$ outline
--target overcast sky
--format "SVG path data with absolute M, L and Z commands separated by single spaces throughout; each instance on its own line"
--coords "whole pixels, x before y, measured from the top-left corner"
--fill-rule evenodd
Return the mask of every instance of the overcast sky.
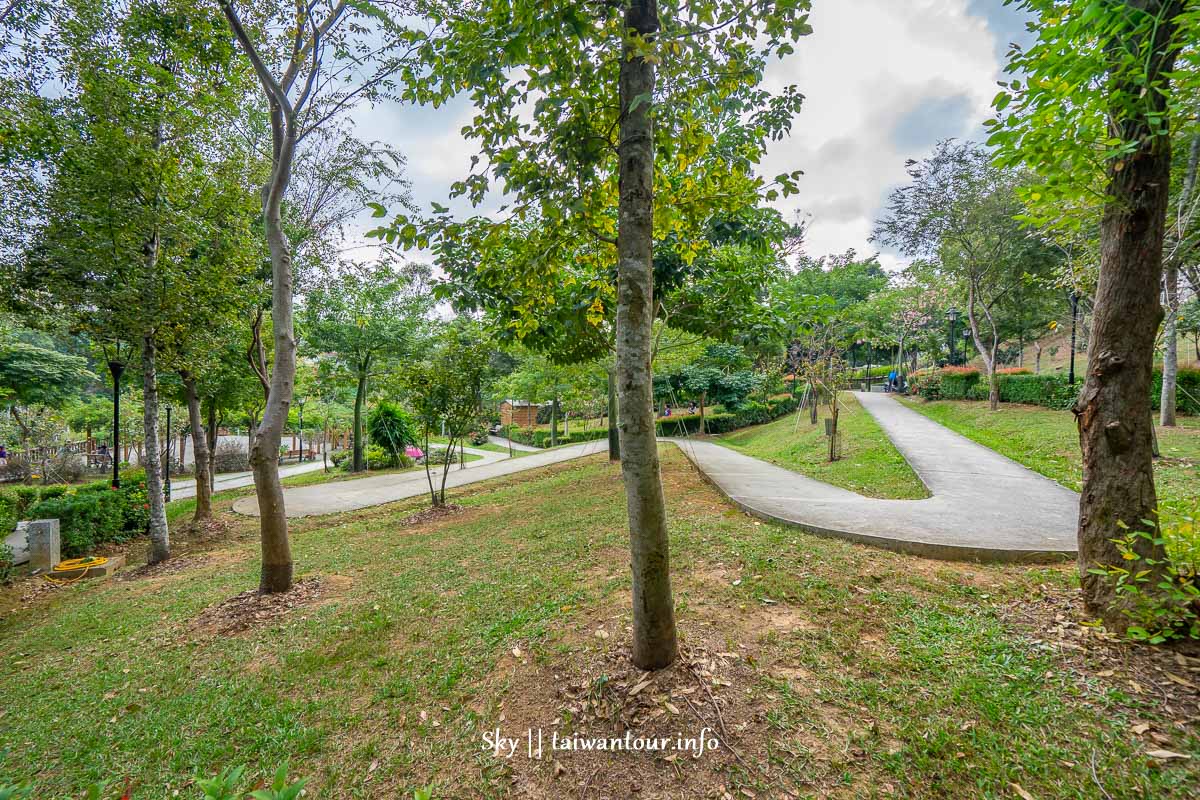
M 981 122 L 989 117 L 989 103 L 997 90 L 1009 41 L 1023 39 L 1024 21 L 1017 11 L 995 0 L 813 0 L 812 35 L 801 40 L 794 55 L 771 65 L 766 76 L 771 88 L 795 84 L 807 97 L 789 138 L 773 144 L 760 173 L 769 176 L 797 169 L 805 170 L 800 193 L 777 204 L 790 220 L 798 211 L 810 221 L 807 251 L 814 256 L 854 249 L 865 255 L 878 249 L 868 241 L 874 221 L 890 189 L 906 180 L 904 160 L 926 156 L 936 141 L 950 137 L 982 139 Z M 458 134 L 472 113 L 469 104 L 460 100 L 439 110 L 387 105 L 356 112 L 357 135 L 389 142 L 405 153 L 415 201 L 427 212 L 431 200 L 446 203 L 450 183 L 468 174 L 473 147 Z M 881 257 L 886 266 L 896 266 L 900 260 L 885 252 Z M 450 206 L 465 212 L 465 203 Z M 364 218 L 363 229 L 373 224 Z

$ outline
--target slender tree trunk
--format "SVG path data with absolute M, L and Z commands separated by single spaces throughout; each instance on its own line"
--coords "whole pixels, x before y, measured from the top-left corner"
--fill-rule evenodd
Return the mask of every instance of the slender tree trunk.
M 185 369 L 181 374 L 186 397 L 189 423 L 194 453 L 194 471 L 196 487 L 196 506 L 193 518 L 196 522 L 212 518 L 211 498 L 212 486 L 209 470 L 210 468 L 207 435 L 201 420 L 200 400 L 197 391 L 195 377 Z
M 1182 4 L 1172 0 L 1164 13 L 1165 19 L 1153 29 L 1153 43 L 1127 35 L 1125 44 L 1138 52 L 1152 51 L 1145 60 L 1148 76 L 1118 60 L 1110 78 L 1109 91 L 1122 98 L 1145 96 L 1132 111 L 1127 101 L 1117 100 L 1109 123 L 1121 140 L 1138 143 L 1135 150 L 1109 169 L 1107 199 L 1101 224 L 1101 264 L 1090 333 L 1086 382 L 1074 408 L 1078 423 L 1084 468 L 1078 531 L 1079 572 L 1088 612 L 1102 616 L 1114 627 L 1122 630 L 1129 621 L 1117 609 L 1113 581 L 1091 570 L 1124 563 L 1113 541 L 1126 525 L 1132 530 L 1145 530 L 1144 520 L 1153 520 L 1158 509 L 1153 475 L 1150 396 L 1156 332 L 1164 314 L 1159 301 L 1165 219 L 1170 183 L 1171 153 L 1169 133 L 1155 133 L 1146 113 L 1166 114 L 1167 77 L 1177 54 L 1171 45 Z M 1160 561 L 1165 558 L 1162 546 L 1140 538 L 1134 548 L 1140 556 Z M 1131 11 L 1164 11 L 1159 0 L 1128 0 Z M 1148 586 L 1156 586 L 1162 567 L 1145 563 L 1136 566 L 1150 570 Z
M 431 462 L 431 453 L 429 439 L 429 432 L 428 427 L 425 427 L 424 465 L 431 498 L 431 506 L 435 508 L 440 507 L 439 497 L 434 487 L 430 466 Z
M 551 402 L 550 437 L 551 447 L 557 446 L 558 442 L 557 432 L 558 428 L 558 401 L 555 397 Z
M 158 438 L 158 406 L 156 376 L 156 349 L 153 336 L 148 334 L 143 336 L 142 356 L 143 378 L 143 431 L 147 444 L 143 462 L 149 506 L 149 531 L 150 543 L 149 564 L 160 563 L 170 557 L 169 531 L 165 511 L 162 476 L 157 444 Z
M 815 383 L 810 381 L 809 386 L 810 418 L 810 424 L 815 425 L 818 420 L 817 389 Z M 868 392 L 869 390 L 869 377 L 868 378 Z M 868 375 L 869 376 L 869 368 Z
M 364 451 L 362 438 L 363 424 L 363 405 L 366 392 L 367 377 L 366 368 L 362 367 L 359 372 L 354 403 L 353 420 L 353 455 L 352 468 L 355 473 L 365 469 Z
M 699 430 L 701 435 L 706 434 L 705 409 L 707 393 L 706 391 L 701 393 L 700 402 L 700 417 Z
M 609 457 L 610 461 L 620 461 L 619 433 L 615 416 L 617 409 L 617 383 L 614 369 L 610 368 L 607 373 L 608 403 L 607 416 Z
M 1164 345 L 1162 371 L 1162 381 L 1160 401 L 1160 424 L 1165 427 L 1172 427 L 1176 425 L 1177 378 L 1178 366 L 1177 330 L 1178 306 L 1178 269 L 1172 265 L 1166 269 L 1165 282 L 1166 317 L 1164 328 Z
M 652 670 L 669 666 L 677 657 L 676 631 L 670 578 L 668 534 L 655 431 L 651 353 L 653 314 L 653 272 L 652 268 L 654 151 L 652 111 L 655 77 L 654 68 L 629 41 L 623 47 L 619 76 L 620 117 L 619 151 L 617 361 L 618 365 L 622 466 L 630 527 L 633 595 L 633 632 L 632 661 L 641 669 Z M 659 29 L 656 0 L 631 0 L 624 16 L 627 40 L 651 35 Z

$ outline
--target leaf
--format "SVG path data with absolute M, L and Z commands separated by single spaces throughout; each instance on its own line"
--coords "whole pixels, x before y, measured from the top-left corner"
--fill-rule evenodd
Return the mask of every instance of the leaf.
M 1019 783 L 1013 782 L 1009 784 L 1022 800 L 1035 800 L 1034 796 L 1027 791 Z
M 1191 755 L 1165 750 L 1152 750 L 1147 752 L 1147 755 L 1154 759 L 1163 760 L 1187 760 L 1191 759 Z

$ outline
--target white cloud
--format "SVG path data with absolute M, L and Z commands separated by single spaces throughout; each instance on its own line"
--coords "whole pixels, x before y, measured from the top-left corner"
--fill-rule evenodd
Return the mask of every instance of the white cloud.
M 864 253 L 876 250 L 868 241 L 876 214 L 890 189 L 906 180 L 904 160 L 923 157 L 936 139 L 979 135 L 979 124 L 989 116 L 989 105 L 1002 65 L 997 58 L 1012 30 L 992 30 L 1010 20 L 1000 8 L 1001 0 L 831 0 L 814 4 L 811 20 L 815 32 L 800 42 L 794 55 L 769 67 L 765 80 L 773 90 L 795 83 L 807 98 L 790 137 L 773 144 L 761 170 L 766 176 L 803 169 L 799 193 L 777 204 L 789 217 L 798 210 L 812 216 L 807 249 L 814 255 L 843 252 L 850 247 Z M 450 205 L 458 214 L 473 213 L 466 201 L 447 202 L 450 183 L 467 176 L 476 147 L 459 133 L 473 112 L 464 97 L 438 109 L 391 105 L 357 111 L 354 120 L 360 137 L 389 141 L 406 154 L 414 198 L 424 211 L 432 200 Z M 888 267 L 902 266 L 902 260 L 885 254 Z M 373 224 L 365 218 L 364 231 Z

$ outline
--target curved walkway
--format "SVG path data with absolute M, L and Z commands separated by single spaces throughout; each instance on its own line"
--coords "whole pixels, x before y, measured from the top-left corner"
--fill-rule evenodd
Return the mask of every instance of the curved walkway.
M 288 518 L 322 515 L 350 511 L 397 501 L 429 493 L 429 486 L 424 468 L 413 471 L 283 489 Z M 482 457 L 464 465 L 452 464 L 445 483 L 448 489 L 566 461 L 584 456 L 607 451 L 607 440 L 597 440 L 533 453 L 517 458 L 509 458 L 507 454 L 466 447 L 466 452 Z M 259 516 L 257 499 L 252 496 L 238 499 L 232 506 L 235 512 L 250 516 Z M 431 469 L 435 485 L 439 485 L 442 467 Z
M 1054 482 L 900 404 L 887 394 L 854 393 L 862 405 L 877 421 L 933 495 L 922 500 L 892 500 L 868 498 L 804 476 L 708 441 L 674 440 L 702 473 L 736 504 L 755 515 L 819 534 L 839 537 L 911 554 L 945 559 L 1014 562 L 1050 561 L 1075 554 L 1078 495 Z

